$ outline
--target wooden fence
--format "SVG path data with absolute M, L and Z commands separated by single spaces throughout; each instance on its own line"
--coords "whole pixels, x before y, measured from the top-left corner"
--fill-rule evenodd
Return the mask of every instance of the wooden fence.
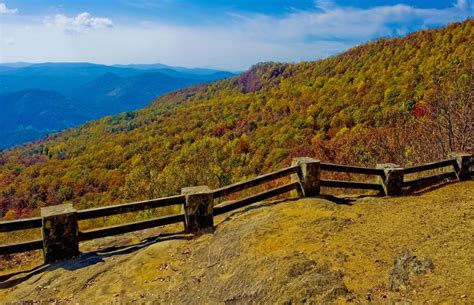
M 401 168 L 393 164 L 380 164 L 375 168 L 371 168 L 323 163 L 310 158 L 296 158 L 290 167 L 285 168 L 244 181 L 213 190 L 205 186 L 184 188 L 181 195 L 137 202 L 76 211 L 70 204 L 41 208 L 41 217 L 0 222 L 0 232 L 9 232 L 40 228 L 42 232 L 42 239 L 7 245 L 0 245 L 0 255 L 9 254 L 42 249 L 46 263 L 76 256 L 79 252 L 78 248 L 79 242 L 161 226 L 178 223 L 184 223 L 185 229 L 190 232 L 213 227 L 213 217 L 251 204 L 293 191 L 300 197 L 319 195 L 321 187 L 373 190 L 386 195 L 402 195 L 414 187 L 431 185 L 447 179 L 459 180 L 459 181 L 471 179 L 473 174 L 470 167 L 474 164 L 472 155 L 456 153 L 449 159 L 417 166 Z M 78 230 L 79 221 L 174 205 L 182 206 L 182 213 L 160 217 L 148 220 L 83 231 Z M 214 200 L 285 177 L 291 177 L 291 182 L 241 199 L 216 204 Z M 321 179 L 319 174 L 323 171 L 375 176 L 375 182 Z M 405 176 L 443 168 L 445 171 L 439 174 L 407 180 Z

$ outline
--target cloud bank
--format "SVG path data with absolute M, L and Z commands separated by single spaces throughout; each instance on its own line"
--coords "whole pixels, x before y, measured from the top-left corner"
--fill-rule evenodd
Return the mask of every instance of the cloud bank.
M 11 9 L 6 6 L 6 4 L 2 3 L 0 3 L 0 14 L 16 14 L 18 11 L 18 9 L 14 8 L 15 9 Z
M 303 60 L 313 60 L 336 54 L 353 46 L 376 38 L 403 35 L 412 31 L 433 27 L 442 26 L 454 21 L 461 21 L 474 15 L 473 1 L 459 0 L 444 9 L 420 8 L 403 4 L 390 5 L 367 8 L 346 7 L 327 1 L 316 1 L 313 9 L 305 11 L 292 11 L 286 15 L 278 17 L 260 14 L 239 14 L 229 12 L 227 21 L 223 23 L 210 21 L 197 25 L 173 24 L 150 20 L 137 20 L 131 23 L 113 22 L 109 17 L 95 17 L 86 12 L 71 17 L 64 15 L 49 17 L 42 23 L 25 27 L 24 23 L 6 23 L 4 29 L 7 37 L 14 37 L 14 44 L 4 48 L 2 61 L 86 61 L 110 64 L 117 63 L 145 63 L 160 62 L 173 65 L 190 66 L 211 66 L 234 70 L 242 70 L 257 62 L 272 61 L 297 62 Z M 81 33 L 81 35 L 69 35 L 72 33 Z

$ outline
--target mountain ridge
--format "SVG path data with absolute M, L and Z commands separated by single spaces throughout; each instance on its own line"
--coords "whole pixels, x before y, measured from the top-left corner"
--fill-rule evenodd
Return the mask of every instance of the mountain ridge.
M 295 64 L 261 63 L 240 76 L 167 93 L 142 110 L 110 116 L 23 147 L 5 151 L 1 156 L 0 209 L 4 216 L 9 210 L 14 216 L 38 212 L 38 207 L 68 201 L 81 208 L 175 195 L 185 186 L 206 185 L 214 188 L 287 165 L 294 156 L 309 156 L 330 162 L 365 166 L 388 162 L 407 165 L 443 159 L 449 143 L 445 129 L 439 129 L 432 108 L 440 99 L 451 100 L 452 94 L 471 94 L 473 52 L 465 42 L 474 40 L 474 21 L 470 19 L 441 29 L 424 31 L 401 38 L 381 40 L 354 48 L 337 56 L 318 61 Z M 457 135 L 450 150 L 464 150 L 468 133 Z M 465 104 L 456 104 L 457 109 L 466 109 L 464 115 L 469 119 L 472 99 L 467 98 Z M 462 117 L 454 124 L 462 131 L 473 127 L 461 125 L 469 121 Z M 444 72 L 442 82 L 438 82 L 438 71 Z M 13 186 L 21 186 L 22 192 L 13 191 Z
M 69 121 L 75 121 L 75 125 L 56 125 L 52 122 L 55 118 L 51 117 L 49 121 L 45 121 L 45 125 L 28 136 L 21 136 L 15 141 L 15 130 L 21 126 L 14 125 L 8 126 L 4 123 L 3 127 L 11 131 L 8 141 L 3 141 L 0 145 L 0 149 L 7 148 L 28 140 L 36 140 L 51 132 L 57 132 L 63 129 L 56 126 L 74 127 L 89 120 L 96 119 L 106 115 L 111 115 L 141 108 L 145 106 L 156 97 L 168 91 L 233 76 L 234 74 L 227 72 L 210 70 L 209 74 L 194 74 L 184 71 L 175 71 L 170 68 L 158 70 L 154 69 L 145 69 L 141 70 L 86 63 L 45 63 L 37 64 L 17 63 L 12 67 L 0 66 L 0 108 L 6 98 L 11 99 L 13 93 L 20 93 L 27 90 L 38 90 L 55 91 L 69 98 L 65 99 L 59 96 L 56 104 L 60 102 L 71 102 L 81 114 L 83 118 L 80 122 L 71 117 Z M 109 92 L 100 85 L 108 85 Z M 35 93 L 40 91 L 30 91 L 30 97 Z M 64 115 L 75 115 L 66 111 Z M 107 94 L 114 91 L 118 94 Z M 48 112 L 52 109 L 43 109 Z M 108 77 L 107 83 L 103 81 Z M 112 80 L 111 75 L 116 75 Z
M 23 141 L 31 141 L 48 134 L 60 130 L 73 127 L 87 119 L 86 115 L 82 114 L 77 105 L 78 103 L 56 91 L 48 90 L 30 89 L 10 93 L 0 94 L 1 105 L 0 122 L 0 137 L 3 139 L 0 148 L 16 144 L 19 137 Z

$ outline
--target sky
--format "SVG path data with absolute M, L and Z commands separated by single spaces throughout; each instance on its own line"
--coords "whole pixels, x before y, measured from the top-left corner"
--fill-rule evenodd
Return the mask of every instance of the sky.
M 474 17 L 474 0 L 366 0 L 302 0 L 298 1 L 282 0 L 135 0 L 67 0 L 0 0 L 0 62 L 88 62 L 108 64 L 157 63 L 188 67 L 210 67 L 235 71 L 242 71 L 259 62 L 273 61 L 282 62 L 297 62 L 321 59 L 341 52 L 353 46 L 382 37 L 402 36 L 421 29 L 441 27 L 450 23 Z

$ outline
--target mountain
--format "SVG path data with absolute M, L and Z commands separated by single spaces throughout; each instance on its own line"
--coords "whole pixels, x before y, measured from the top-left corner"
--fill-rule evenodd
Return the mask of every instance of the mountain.
M 55 91 L 35 90 L 25 90 L 17 92 L 4 94 L 0 95 L 0 136 L 1 140 L 0 149 L 12 146 L 20 141 L 25 142 L 37 139 L 45 136 L 49 133 L 68 128 L 74 127 L 88 119 L 88 117 L 82 115 L 80 109 L 75 105 L 78 103 Z
M 222 70 L 211 69 L 205 68 L 189 68 L 173 66 L 166 65 L 157 63 L 158 64 L 140 64 L 118 65 L 114 65 L 114 67 L 127 68 L 145 70 L 159 70 L 163 71 L 164 70 L 175 71 L 189 74 L 194 75 L 209 75 L 222 72 Z M 226 72 L 229 73 L 231 72 Z
M 195 79 L 205 81 L 214 81 L 235 76 L 236 74 L 230 72 L 222 71 L 213 72 L 208 74 L 200 73 L 194 74 L 190 72 L 174 70 L 169 68 L 162 68 L 164 69 L 153 70 L 151 71 L 162 73 L 173 77 L 189 79 Z M 145 71 L 149 71 L 151 70 L 147 70 Z
M 150 72 L 157 72 L 165 74 L 173 77 L 189 79 L 196 79 L 204 81 L 214 81 L 234 76 L 238 73 L 234 73 L 226 71 L 221 71 L 212 69 L 200 68 L 189 68 L 169 66 L 161 64 L 133 64 L 129 65 L 113 65 L 116 67 L 131 69 L 136 69 L 145 71 Z
M 86 63 L 51 63 L 29 64 L 24 63 L 20 64 L 0 64 L 0 93 L 4 93 L 27 89 L 51 90 L 55 90 L 63 94 L 68 95 L 79 87 L 107 73 L 113 73 L 122 77 L 127 77 L 134 76 L 145 73 L 162 73 L 176 78 L 193 79 L 198 79 L 202 82 L 212 81 L 236 75 L 230 72 L 198 68 L 192 69 L 177 67 L 176 68 L 160 64 L 150 65 L 122 65 L 110 66 L 98 64 Z
M 0 66 L 0 73 L 2 72 L 15 70 L 15 68 L 9 66 L 1 65 Z
M 417 32 L 401 38 L 382 39 L 353 48 L 339 55 L 318 61 L 293 64 L 268 63 L 256 65 L 242 75 L 163 94 L 145 109 L 107 117 L 44 139 L 39 142 L 4 151 L 0 156 L 0 213 L 15 217 L 38 213 L 37 207 L 62 203 L 68 201 L 81 208 L 177 194 L 183 186 L 206 185 L 215 188 L 287 165 L 294 156 L 307 156 L 336 163 L 368 166 L 388 162 L 406 165 L 443 159 L 450 150 L 465 150 L 472 153 L 474 56 L 471 43 L 474 39 L 474 20 L 469 19 L 440 29 Z M 105 82 L 118 80 L 117 76 L 109 75 Z
M 84 107 L 92 111 L 91 115 L 96 118 L 113 113 L 118 113 L 144 107 L 152 100 L 164 93 L 181 88 L 201 83 L 199 79 L 187 79 L 174 77 L 158 72 L 149 72 L 127 77 L 120 76 L 114 73 L 108 72 L 96 79 L 79 87 L 72 95 L 74 98 L 83 102 Z
M 42 63 L 40 64 L 33 64 L 11 70 L 0 72 L 0 92 L 10 92 L 27 89 L 51 90 L 55 90 L 63 94 L 67 95 L 79 87 L 106 73 L 113 73 L 124 76 L 138 75 L 144 71 L 131 69 L 114 67 L 103 65 L 87 63 Z
M 118 67 L 86 63 L 45 63 L 39 64 L 16 63 L 0 65 L 0 98 L 21 99 L 25 92 L 29 92 L 29 100 L 39 92 L 46 91 L 54 91 L 61 94 L 48 97 L 51 103 L 40 104 L 46 107 L 74 101 L 74 105 L 65 105 L 61 107 L 74 107 L 83 119 L 77 120 L 78 115 L 64 118 L 67 122 L 75 122 L 74 125 L 55 124 L 59 127 L 63 126 L 74 127 L 88 120 L 127 111 L 135 110 L 144 107 L 152 100 L 162 94 L 170 91 L 197 84 L 204 83 L 234 76 L 234 74 L 228 72 L 209 70 L 208 74 L 192 69 L 176 71 L 164 65 L 159 65 L 167 68 L 157 69 L 156 65 L 147 69 L 136 69 L 129 67 Z M 6 148 L 32 140 L 36 140 L 50 132 L 61 130 L 65 128 L 50 128 L 54 123 L 46 124 L 42 130 L 32 129 L 24 130 L 23 125 L 7 125 L 7 122 L 14 124 L 14 120 L 0 122 L 6 128 L 3 133 L 9 132 L 8 141 L 3 141 L 0 145 L 0 149 Z M 56 112 L 52 109 L 44 108 L 38 110 L 45 113 L 44 119 Z M 55 117 L 50 117 L 49 122 L 55 121 Z M 40 95 L 38 103 L 43 100 Z M 50 100 L 58 98 L 54 103 Z M 10 99 L 4 103 L 11 103 Z M 32 115 L 31 120 L 36 120 Z M 69 112 L 63 114 L 69 116 Z
M 1 65 L 10 67 L 15 68 L 20 68 L 32 65 L 32 63 L 24 62 L 11 62 L 9 63 L 2 63 Z
M 0 64 L 0 65 L 4 67 L 15 68 L 21 68 L 26 67 L 32 65 L 32 63 L 22 62 L 15 62 L 13 63 L 4 63 Z

